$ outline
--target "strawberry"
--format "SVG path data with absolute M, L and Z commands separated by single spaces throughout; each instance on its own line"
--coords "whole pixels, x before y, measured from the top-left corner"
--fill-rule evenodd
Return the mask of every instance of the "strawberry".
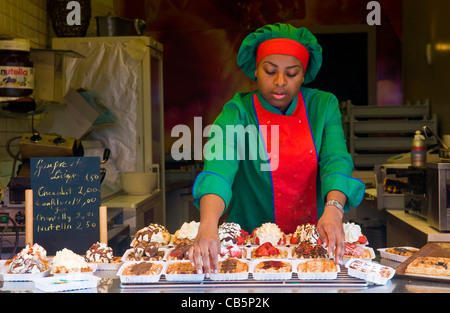
M 240 245 L 241 245 L 245 244 L 248 238 L 248 232 L 245 232 L 247 231 L 241 229 L 240 232 L 240 236 L 237 237 L 237 243 L 235 244 Z
M 255 228 L 252 232 L 250 236 L 252 238 L 254 238 L 253 242 L 254 244 L 259 245 L 259 239 L 256 235 L 256 230 L 257 232 L 258 228 Z
M 279 253 L 279 251 L 276 247 L 272 246 L 268 249 L 269 256 L 270 255 L 278 255 Z
M 256 250 L 255 255 L 258 256 L 269 256 L 269 253 L 267 249 L 261 246 Z
M 256 255 L 259 256 L 269 256 L 269 250 L 272 246 L 273 245 L 269 242 L 267 242 L 259 246 L 255 252 Z
M 290 240 L 290 243 L 293 244 L 297 244 L 298 242 L 298 238 L 294 236 L 292 236 Z
M 361 234 L 361 235 L 358 239 L 358 243 L 361 244 L 366 244 L 368 241 L 365 235 Z
M 229 250 L 229 255 L 232 257 L 238 258 L 242 257 L 242 251 L 239 249 L 233 249 L 233 246 L 230 246 L 226 248 Z

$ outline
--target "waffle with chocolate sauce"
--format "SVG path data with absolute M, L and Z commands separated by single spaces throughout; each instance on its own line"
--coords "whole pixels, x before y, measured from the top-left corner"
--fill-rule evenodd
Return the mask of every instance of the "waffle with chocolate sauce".
M 151 262 L 141 262 L 139 263 L 133 264 L 129 266 L 128 266 L 123 270 L 122 275 L 159 275 L 164 267 L 160 264 L 158 264 Z
M 235 258 L 228 258 L 224 260 L 219 262 L 219 268 L 218 272 L 221 273 L 238 273 L 247 272 L 248 270 L 248 266 L 246 263 L 239 260 Z

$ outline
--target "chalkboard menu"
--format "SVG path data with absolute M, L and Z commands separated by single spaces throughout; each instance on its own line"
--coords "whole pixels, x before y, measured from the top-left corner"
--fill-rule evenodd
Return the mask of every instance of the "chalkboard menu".
M 33 195 L 33 242 L 37 243 L 44 247 L 49 255 L 55 255 L 57 251 L 67 248 L 79 254 L 84 254 L 91 245 L 99 240 L 99 208 L 101 204 L 100 157 L 60 157 L 58 158 L 30 158 L 31 178 L 31 187 Z

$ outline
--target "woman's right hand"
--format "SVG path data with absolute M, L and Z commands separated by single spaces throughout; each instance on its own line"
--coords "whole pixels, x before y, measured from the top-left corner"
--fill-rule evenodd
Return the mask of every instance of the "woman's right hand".
M 224 210 L 225 204 L 223 200 L 218 196 L 213 194 L 209 194 L 203 196 L 200 200 L 200 223 L 197 235 L 191 248 L 188 253 L 191 263 L 196 267 L 198 274 L 205 273 L 205 277 L 209 278 L 212 272 L 217 273 L 218 271 L 218 257 L 220 250 L 220 243 L 218 233 L 218 222 L 220 217 Z
M 220 245 L 217 227 L 213 226 L 207 225 L 200 223 L 197 236 L 194 241 L 193 245 L 189 251 L 188 255 L 191 262 L 196 268 L 198 274 L 204 273 L 206 278 L 209 278 L 211 273 L 218 273 L 218 257 L 220 250 Z

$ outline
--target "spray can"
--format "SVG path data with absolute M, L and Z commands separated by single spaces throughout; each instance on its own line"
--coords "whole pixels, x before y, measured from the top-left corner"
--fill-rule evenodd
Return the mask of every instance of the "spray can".
M 415 133 L 414 140 L 412 141 L 411 150 L 411 165 L 414 167 L 425 167 L 426 165 L 426 160 L 427 146 L 425 142 L 425 138 L 418 129 Z

